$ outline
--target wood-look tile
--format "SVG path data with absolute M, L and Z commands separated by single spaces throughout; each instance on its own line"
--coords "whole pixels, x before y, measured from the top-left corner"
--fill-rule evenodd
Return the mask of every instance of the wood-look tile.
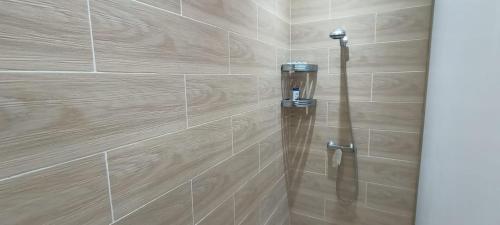
M 235 223 L 238 225 L 261 225 L 259 219 L 259 211 L 258 209 L 254 209 L 251 213 L 246 216 L 241 223 Z
M 296 24 L 297 23 L 302 23 L 312 21 L 324 20 L 329 19 L 330 14 L 329 3 L 330 0 L 291 0 L 291 11 L 292 23 Z
M 265 225 L 288 225 L 289 223 L 289 217 L 290 211 L 288 205 L 287 199 L 284 197 L 281 201 L 277 201 L 278 204 L 276 208 L 272 211 L 273 213 L 265 223 L 265 221 L 261 221 Z
M 213 27 L 141 4 L 134 1 L 122 0 L 93 0 L 91 4 L 93 33 L 97 67 L 98 71 L 154 72 L 187 73 L 194 73 L 198 74 L 205 73 L 228 73 L 228 53 L 227 32 Z
M 259 91 L 259 103 L 261 106 L 264 105 L 268 105 L 272 104 L 276 105 L 280 104 L 282 98 L 281 87 L 281 76 L 278 74 L 274 74 L 270 75 L 262 75 L 258 76 L 259 80 L 259 87 L 258 85 Z
M 384 72 L 424 71 L 426 72 L 428 51 L 428 40 L 414 40 L 412 41 L 407 41 L 384 43 L 361 45 L 351 45 L 349 49 L 350 57 L 347 70 L 351 73 Z M 330 51 L 330 71 L 340 71 L 339 63 L 340 57 L 340 53 L 339 48 L 332 48 Z
M 371 13 L 389 11 L 399 9 L 432 4 L 432 0 L 332 0 L 331 8 L 333 17 L 341 17 Z
M 271 12 L 275 12 L 276 8 L 276 3 L 275 5 L 276 0 L 253 0 L 258 6 L 266 10 Z
M 260 155 L 259 153 L 260 158 L 260 162 L 261 168 L 263 168 L 267 165 L 274 159 L 283 152 L 282 137 L 282 132 L 280 131 L 276 131 L 276 132 L 272 134 L 268 137 L 264 139 L 259 143 L 260 145 Z
M 329 223 L 320 219 L 311 217 L 304 215 L 298 214 L 300 213 L 291 212 L 291 225 L 334 225 L 334 223 Z
M 328 100 L 341 101 L 345 100 L 345 90 L 340 90 L 344 88 L 343 81 L 340 75 L 334 74 L 326 75 L 322 75 L 318 76 L 318 79 L 315 96 L 320 99 Z M 372 78 L 371 74 L 362 74 L 348 74 L 347 79 L 349 99 L 351 101 L 371 101 L 371 92 Z
M 370 155 L 380 157 L 397 159 L 418 162 L 420 158 L 420 137 L 418 133 L 409 133 L 397 132 L 385 131 L 371 130 L 370 137 Z
M 164 136 L 137 143 L 109 152 L 108 158 L 109 162 L 111 189 L 116 216 L 120 217 L 161 195 L 197 175 L 232 155 L 230 119 L 224 119 L 177 133 Z
M 314 130 L 310 129 L 303 129 L 308 127 L 313 124 L 317 126 L 321 126 L 327 123 L 327 101 L 325 100 L 317 99 L 316 106 L 307 108 L 308 109 L 295 108 L 291 109 L 285 108 L 282 109 L 282 126 L 286 129 L 283 129 L 287 132 L 293 132 L 295 133 L 290 133 L 285 137 L 289 141 L 306 141 L 308 136 Z M 296 130 L 299 132 L 294 132 Z
M 92 53 L 86 1 L 44 0 L 27 0 L 23 1 L 15 0 L 6 0 L 0 2 L 0 19 L 2 22 L 0 25 L 0 50 L 2 57 L 0 60 L 0 70 L 28 70 L 32 71 L 36 70 L 53 71 L 89 71 L 93 70 Z
M 323 75 L 328 74 L 328 53 L 328 49 L 304 49 L 302 50 L 291 50 L 291 61 L 300 61 L 318 65 L 318 73 L 317 71 L 318 77 L 319 77 Z
M 333 140 L 337 143 L 342 144 L 350 144 L 350 132 L 348 128 L 329 127 L 325 126 L 316 125 L 313 129 L 311 134 L 307 135 L 304 130 L 301 130 L 301 128 L 292 128 L 299 131 L 296 131 L 297 137 L 289 140 L 294 146 L 305 146 L 305 148 L 301 147 L 301 149 L 309 149 L 315 151 L 326 152 L 326 143 L 331 140 Z M 368 138 L 368 129 L 355 129 L 353 130 L 355 142 L 360 155 L 366 155 L 367 153 L 369 141 Z M 304 140 L 300 140 L 300 136 L 301 137 L 307 136 Z
M 305 193 L 299 193 L 301 192 L 294 193 L 293 191 L 288 195 L 290 211 L 294 212 L 301 213 L 300 214 L 318 218 L 323 218 L 324 214 L 324 205 L 323 203 L 324 199 L 319 196 Z
M 361 128 L 368 128 L 385 130 L 400 131 L 417 132 L 420 130 L 422 123 L 422 110 L 423 104 L 419 103 L 390 103 L 368 102 L 351 102 L 350 107 L 352 123 L 354 127 Z M 345 116 L 346 112 L 345 113 L 346 108 L 341 106 L 338 102 L 329 102 L 328 108 L 329 112 L 329 125 L 334 126 L 341 124 L 346 124 Z
M 290 169 L 300 170 L 305 171 L 317 173 L 325 174 L 326 168 L 326 163 L 327 155 L 326 151 L 319 151 L 311 150 L 307 148 L 300 146 L 291 146 L 288 150 L 287 155 L 288 165 Z
M 423 102 L 425 96 L 426 76 L 426 72 L 410 72 L 406 73 L 375 73 L 373 80 L 373 101 L 390 102 Z
M 255 174 L 257 173 L 259 167 L 258 158 L 258 145 L 254 145 L 246 150 L 235 155 L 231 158 L 225 161 L 194 178 L 192 183 L 193 193 L 193 204 L 195 222 L 198 222 L 214 208 L 230 196 L 246 181 Z
M 233 146 L 235 153 L 239 152 L 257 143 L 263 139 L 269 136 L 275 132 L 280 129 L 280 123 L 279 116 L 276 106 L 269 106 L 264 108 L 260 108 L 254 111 L 238 115 L 232 117 L 233 137 Z
M 283 176 L 284 172 L 283 157 L 275 157 L 273 161 L 259 172 L 257 175 L 252 178 L 237 191 L 235 193 L 235 218 L 237 224 L 246 218 L 244 217 L 249 214 L 254 210 L 259 208 L 261 199 L 266 195 L 277 181 Z
M 234 201 L 233 197 L 231 197 L 226 200 L 219 206 L 212 211 L 209 215 L 200 221 L 197 225 L 234 225 Z
M 291 22 L 291 1 L 289 0 L 276 0 L 276 7 L 275 11 L 278 16 L 282 19 L 289 23 Z
M 265 193 L 263 198 L 260 204 L 259 211 L 260 209 L 260 218 L 261 224 L 265 224 L 266 221 L 271 220 L 268 218 L 272 217 L 272 212 L 280 207 L 286 207 L 286 211 L 288 211 L 287 190 L 286 185 L 286 181 L 283 176 L 267 193 Z M 281 206 L 281 204 L 286 204 L 286 206 Z M 279 224 L 277 223 L 267 223 L 270 224 Z M 284 201 L 284 203 L 280 203 L 280 201 Z
M 191 75 L 186 76 L 187 106 L 188 122 L 189 126 L 197 125 L 232 115 L 248 111 L 256 106 L 258 101 L 256 95 L 257 77 L 249 75 Z
M 398 187 L 413 189 L 417 189 L 418 169 L 418 164 L 409 162 L 380 158 L 359 156 L 358 158 L 359 174 L 359 180 Z
M 52 165 L 114 148 L 158 135 L 179 130 L 186 127 L 183 77 L 147 74 L 127 74 L 33 73 L 2 73 L 0 77 L 0 90 L 2 94 L 0 112 L 0 167 L 0 177 L 5 177 Z
M 112 225 L 160 225 L 164 224 L 175 225 L 193 225 L 191 210 L 192 206 L 191 201 L 190 182 L 188 182 L 170 191 L 166 194 L 142 208 L 127 216 Z
M 428 39 L 431 30 L 432 6 L 423 6 L 425 7 L 420 7 L 398 10 L 389 12 L 379 13 L 377 19 L 376 38 L 378 42 L 403 40 L 420 39 Z
M 402 189 L 395 188 L 374 184 L 368 184 L 367 193 L 367 206 L 376 209 L 383 211 L 390 212 L 394 214 L 402 215 L 413 216 L 415 212 L 416 200 L 416 193 L 414 190 Z
M 409 225 L 413 224 L 413 220 L 411 216 L 403 216 L 391 214 L 366 207 L 361 205 L 351 204 L 346 204 L 341 202 L 326 200 L 326 211 L 328 212 L 326 215 L 326 220 L 337 225 L 367 225 L 365 224 L 374 225 Z
M 368 14 L 370 15 L 365 15 L 334 19 L 298 24 L 293 24 L 291 29 L 292 29 L 291 35 L 292 43 L 291 42 L 292 49 L 319 48 L 325 48 L 338 47 L 338 43 L 331 39 L 329 35 L 335 28 L 340 27 L 346 29 L 349 37 L 349 42 L 353 44 L 373 43 L 375 38 L 375 14 Z
M 111 213 L 109 203 L 105 163 L 104 154 L 86 158 L 10 179 L 0 181 L 0 220 L 2 224 L 9 225 L 28 225 L 37 224 L 66 225 L 106 225 L 111 223 Z
M 230 34 L 230 63 L 231 73 L 236 74 L 243 74 L 266 75 L 271 75 L 276 73 L 276 67 L 273 65 L 276 60 L 276 52 L 274 47 L 268 44 L 255 40 L 232 34 Z
M 276 71 L 277 69 L 277 74 L 281 74 L 281 65 L 290 62 L 291 58 L 290 57 L 291 53 L 289 49 L 287 48 L 285 49 L 279 48 L 276 49 L 277 64 Z
M 252 1 L 230 0 L 214 0 L 210 1 L 202 0 L 182 0 L 182 9 L 183 15 L 213 25 L 223 28 L 223 29 L 232 31 L 249 37 L 256 38 L 257 34 L 257 5 Z
M 140 0 L 140 2 L 147 4 L 166 10 L 179 14 L 181 13 L 181 0 Z
M 286 48 L 290 48 L 290 24 L 289 24 L 273 14 L 266 10 L 259 8 L 258 29 L 258 39 L 264 42 L 271 44 L 276 47 Z

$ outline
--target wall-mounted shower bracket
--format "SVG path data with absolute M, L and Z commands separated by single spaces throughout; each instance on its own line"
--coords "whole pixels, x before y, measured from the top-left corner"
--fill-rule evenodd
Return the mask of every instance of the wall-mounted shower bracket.
M 316 100 L 314 99 L 300 99 L 295 101 L 291 100 L 282 100 L 281 105 L 286 108 L 296 107 L 297 108 L 305 108 L 313 106 L 317 105 L 316 104 Z

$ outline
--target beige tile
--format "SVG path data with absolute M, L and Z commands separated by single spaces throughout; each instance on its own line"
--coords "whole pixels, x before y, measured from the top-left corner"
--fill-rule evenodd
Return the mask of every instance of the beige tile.
M 282 138 L 282 132 L 280 131 L 276 131 L 275 133 L 271 134 L 271 135 L 260 142 L 260 164 L 261 168 L 265 167 L 267 165 L 274 159 L 279 155 L 283 153 Z
M 160 225 L 164 224 L 175 225 L 190 225 L 193 223 L 191 210 L 192 206 L 191 201 L 190 182 L 188 182 L 170 191 L 166 194 L 142 208 L 113 224 L 114 225 L 135 225 L 139 224 L 144 225 Z
M 428 39 L 431 28 L 432 10 L 432 6 L 423 6 L 425 7 L 420 7 L 398 10 L 389 12 L 379 13 L 377 19 L 377 29 L 376 33 L 377 35 L 376 39 L 380 42 L 387 41 L 408 40 L 415 39 Z
M 318 76 L 321 76 L 325 74 L 328 74 L 328 49 L 304 49 L 302 50 L 291 50 L 291 60 L 294 61 L 300 61 L 318 65 Z
M 234 201 L 233 197 L 231 197 L 226 200 L 206 217 L 197 224 L 199 225 L 234 225 Z
M 316 195 L 312 195 L 310 194 L 297 192 L 295 193 L 293 192 L 288 195 L 290 211 L 313 217 L 319 218 L 323 218 L 324 214 L 324 205 L 323 203 L 324 199 Z
M 340 101 L 344 101 L 346 95 L 344 82 L 345 82 L 341 76 L 335 74 L 325 75 L 321 74 L 318 79 L 315 96 L 320 99 Z M 371 74 L 349 74 L 347 77 L 347 84 L 348 96 L 350 101 L 371 101 L 371 92 L 372 78 Z
M 292 128 L 297 131 L 292 133 L 297 134 L 288 139 L 288 142 L 295 146 L 299 146 L 301 150 L 305 150 L 309 149 L 315 151 L 326 152 L 326 143 L 331 140 L 333 140 L 340 144 L 350 144 L 350 132 L 348 128 L 329 127 L 325 126 L 317 125 L 312 128 L 309 134 L 305 134 L 306 131 L 302 130 L 300 127 L 296 127 Z M 369 141 L 368 140 L 368 129 L 355 129 L 353 130 L 355 142 L 358 150 L 360 154 L 365 155 L 367 154 Z
M 325 174 L 326 168 L 327 153 L 324 151 L 311 150 L 307 148 L 300 146 L 291 146 L 288 150 L 287 155 L 288 165 L 290 169 L 300 170 L 305 171 L 323 174 Z
M 235 223 L 238 225 L 260 225 L 259 216 L 259 211 L 258 209 L 254 209 L 250 214 L 245 217 L 241 223 Z
M 143 205 L 197 175 L 232 155 L 230 119 L 225 119 L 180 132 L 136 143 L 110 152 L 108 156 L 112 196 L 115 215 L 120 217 Z
M 392 103 L 358 102 L 351 102 L 350 105 L 351 116 L 353 126 L 359 128 L 367 128 L 387 130 L 398 131 L 418 132 L 420 130 L 422 122 L 422 110 L 423 104 L 419 103 Z M 335 102 L 329 102 L 328 108 L 329 110 L 329 125 L 334 126 L 345 124 L 347 124 L 346 117 L 346 109 L 344 105 L 339 107 L 339 103 Z
M 189 126 L 197 125 L 250 110 L 256 106 L 258 101 L 256 97 L 257 77 L 249 75 L 188 75 L 186 79 L 187 110 Z
M 258 76 L 259 78 L 259 84 L 258 89 L 259 87 L 259 94 L 258 92 L 259 98 L 259 104 L 262 106 L 273 104 L 276 105 L 280 104 L 282 98 L 281 87 L 281 76 L 278 74 L 273 74 L 271 75 L 262 75 Z
M 350 57 L 347 69 L 348 73 L 385 72 L 423 71 L 426 71 L 428 51 L 428 40 L 415 40 L 413 41 L 407 41 L 361 45 L 351 45 L 349 49 Z M 330 51 L 330 71 L 340 71 L 340 63 L 339 65 L 340 55 L 339 48 L 332 48 Z
M 265 224 L 265 222 L 269 220 L 272 216 L 273 211 L 277 210 L 281 207 L 284 207 L 287 212 L 289 209 L 288 205 L 287 192 L 287 188 L 286 181 L 283 176 L 267 193 L 265 193 L 259 207 L 261 224 Z M 277 223 L 267 223 L 270 224 L 279 224 Z M 282 206 L 283 203 L 286 206 Z
M 328 35 L 338 27 L 345 29 L 349 38 L 349 42 L 353 44 L 373 43 L 375 38 L 375 14 L 368 14 L 370 15 L 365 15 L 334 19 L 325 20 L 313 22 L 292 25 L 291 40 L 292 38 L 292 49 L 319 48 L 325 48 L 338 47 L 339 45 L 338 41 L 332 40 Z
M 187 73 L 228 73 L 228 53 L 227 32 L 204 24 L 200 23 L 132 1 L 122 0 L 97 0 L 91 1 L 92 21 L 97 67 L 98 71 L 154 72 Z
M 257 143 L 263 139 L 269 136 L 275 132 L 280 129 L 279 116 L 276 106 L 267 106 L 269 107 L 260 108 L 254 111 L 238 115 L 232 117 L 233 139 L 234 153 L 239 152 Z
M 257 175 L 252 178 L 237 191 L 235 193 L 235 212 L 236 223 L 242 222 L 246 216 L 250 214 L 255 210 L 259 208 L 261 200 L 272 188 L 276 183 L 283 175 L 284 171 L 283 158 L 281 157 L 275 157 L 273 161 L 259 172 Z
M 250 37 L 256 38 L 257 34 L 257 6 L 252 1 L 230 0 L 218 0 L 214 1 L 198 0 L 182 0 L 182 7 L 183 15 L 213 25 Z
M 274 47 L 268 44 L 255 40 L 232 34 L 230 34 L 230 63 L 231 73 L 238 74 L 270 75 L 276 73 L 276 69 L 274 63 L 276 60 L 276 52 Z
M 0 150 L 0 178 L 9 176 L 52 165 L 117 147 L 162 134 L 186 128 L 183 76 L 135 74 L 121 74 L 39 73 L 1 73 L 0 91 L 2 95 L 0 111 Z
M 390 102 L 423 102 L 425 96 L 426 76 L 426 72 L 411 72 L 407 73 L 375 73 L 373 80 L 373 101 Z
M 329 223 L 320 219 L 311 217 L 297 213 L 291 212 L 291 225 L 334 225 L 334 223 Z
M 291 19 L 291 1 L 289 0 L 276 0 L 276 8 L 275 10 L 277 15 L 288 23 L 290 23 Z
M 418 164 L 408 162 L 389 159 L 370 157 L 358 157 L 359 169 L 359 179 L 363 181 L 405 188 L 416 189 L 417 185 L 418 173 Z
M 279 48 L 276 49 L 277 65 L 277 74 L 281 74 L 281 65 L 290 62 L 291 58 L 290 57 L 291 53 L 289 49 L 287 48 L 285 49 Z
M 330 0 L 291 0 L 291 11 L 292 23 L 302 23 L 312 21 L 324 20 L 329 19 L 330 14 L 329 3 Z
M 395 188 L 373 184 L 368 184 L 367 193 L 367 206 L 372 208 L 377 209 L 399 215 L 414 216 L 415 211 L 416 199 L 415 200 L 416 194 L 415 190 L 401 189 Z
M 44 0 L 27 0 L 23 1 L 13 0 L 5 0 L 0 3 L 0 19 L 2 22 L 0 25 L 0 51 L 2 55 L 0 62 L 0 70 L 28 70 L 32 71 L 36 70 L 55 71 L 89 71 L 93 70 L 91 43 L 86 1 Z
M 181 0 L 140 0 L 140 2 L 144 3 L 166 10 L 179 14 L 181 13 Z
M 273 45 L 274 46 L 282 48 L 290 48 L 290 24 L 284 21 L 275 15 L 264 9 L 260 8 L 259 7 L 258 29 L 258 39 L 262 41 Z
M 406 216 L 401 216 L 387 213 L 368 208 L 361 205 L 351 204 L 347 204 L 339 202 L 327 200 L 326 203 L 326 211 L 330 213 L 326 213 L 326 220 L 337 225 L 364 225 L 368 224 L 373 225 L 410 225 L 414 223 L 412 217 Z
M 289 212 L 288 203 L 286 198 L 281 199 L 283 200 L 277 202 L 278 204 L 277 206 L 272 213 L 268 220 L 264 221 L 263 220 L 261 224 L 270 225 L 288 225 L 289 223 Z
M 258 6 L 266 10 L 271 12 L 275 12 L 276 8 L 275 2 L 277 1 L 275 0 L 253 0 Z
M 374 156 L 404 160 L 418 162 L 420 158 L 420 138 L 418 133 L 409 133 L 397 132 L 385 131 L 371 130 L 370 139 L 370 155 Z
M 193 188 L 193 204 L 195 222 L 198 222 L 214 208 L 234 193 L 237 189 L 241 185 L 258 171 L 258 145 L 255 145 L 242 152 L 235 155 L 231 158 L 210 169 L 193 180 L 192 188 Z
M 432 0 L 332 0 L 331 8 L 333 17 L 342 17 L 354 15 L 365 14 L 369 13 L 382 12 L 404 8 L 414 7 L 415 6 L 430 5 L 432 2 Z
M 0 221 L 6 225 L 29 225 L 33 224 L 70 225 L 106 225 L 111 223 L 111 214 L 109 202 L 104 155 L 100 155 L 90 157 L 21 176 L 6 180 L 0 181 Z

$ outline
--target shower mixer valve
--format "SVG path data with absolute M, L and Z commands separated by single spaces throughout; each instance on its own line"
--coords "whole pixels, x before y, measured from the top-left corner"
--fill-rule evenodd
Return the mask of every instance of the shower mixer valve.
M 349 145 L 340 145 L 336 144 L 333 140 L 329 140 L 331 141 L 327 142 L 327 150 L 331 151 L 335 151 L 335 154 L 337 167 L 340 167 L 342 159 L 342 156 L 343 152 L 354 152 L 354 146 L 352 143 Z

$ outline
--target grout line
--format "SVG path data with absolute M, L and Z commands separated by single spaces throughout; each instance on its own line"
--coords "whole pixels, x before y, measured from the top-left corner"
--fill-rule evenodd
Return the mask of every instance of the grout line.
M 87 0 L 87 10 L 88 14 L 89 30 L 91 42 L 91 46 L 93 62 L 93 72 L 97 72 L 96 63 L 95 49 L 94 44 L 93 31 L 91 18 L 90 1 L 91 0 Z
M 186 124 L 186 129 L 190 128 L 189 127 L 188 106 L 187 89 L 187 78 L 185 74 L 184 76 L 184 88 L 185 96 L 184 94 L 185 100 L 185 108 Z
M 221 201 L 221 203 L 219 204 L 211 210 L 204 216 L 200 219 L 199 219 L 198 223 L 195 223 L 195 225 L 199 225 L 203 220 L 209 216 L 216 210 L 221 206 L 227 201 L 234 196 L 232 195 L 230 195 L 230 196 Z
M 231 45 L 230 32 L 227 32 L 227 36 L 228 50 L 228 71 L 230 75 L 232 71 L 231 68 Z
M 371 128 L 369 128 L 368 131 L 368 144 L 367 151 L 367 155 L 370 156 L 370 154 L 371 148 L 370 150 L 371 142 Z
M 182 17 L 183 13 L 183 0 L 179 0 L 180 8 L 180 14 Z
M 371 80 L 370 95 L 370 102 L 373 102 L 373 97 L 374 81 L 374 73 L 371 73 Z
M 194 203 L 193 188 L 193 181 L 191 178 L 190 182 L 191 198 L 191 202 L 192 206 L 191 204 L 192 219 L 193 225 L 195 224 L 194 211 Z
M 137 208 L 125 215 L 115 220 L 114 223 L 118 222 L 132 214 L 144 208 L 150 204 L 163 197 L 175 190 L 183 185 L 187 184 L 187 182 L 184 182 L 179 185 L 173 188 L 149 201 L 143 205 Z
M 374 43 L 377 43 L 377 33 L 378 17 L 378 12 L 375 13 L 374 24 Z
M 233 118 L 231 115 L 230 119 L 231 135 L 231 141 L 232 155 L 235 155 L 234 138 L 234 131 L 233 122 Z
M 235 225 L 236 223 L 236 201 L 235 194 L 234 192 L 232 196 L 233 200 L 233 224 Z
M 355 43 L 349 45 L 351 46 L 362 46 L 371 45 L 382 44 L 399 43 L 403 42 L 422 41 L 427 41 L 430 39 L 426 38 L 418 38 L 416 39 L 408 39 L 402 40 L 388 41 L 373 43 L 369 42 L 365 43 Z M 290 50 L 295 51 L 309 51 L 316 50 L 335 49 L 340 49 L 337 47 L 313 47 L 311 48 L 293 48 Z M 427 72 L 425 71 L 417 71 L 420 72 Z
M 259 172 L 260 172 L 262 168 L 261 167 L 261 144 L 260 142 L 256 143 L 258 144 L 258 161 L 259 165 L 258 169 L 259 167 Z
M 329 7 L 328 5 L 329 9 L 329 13 L 328 20 L 332 19 L 332 0 L 329 0 Z
M 368 201 L 368 182 L 366 182 L 365 185 L 365 200 L 364 203 L 366 207 L 368 204 L 367 205 Z
M 61 163 L 57 163 L 49 166 L 36 169 L 25 172 L 24 172 L 0 179 L 0 183 L 1 182 L 11 179 L 17 178 L 22 176 L 27 175 L 45 170 L 53 168 L 59 166 L 71 163 L 76 161 L 85 159 L 99 155 L 103 153 L 104 152 L 99 152 L 93 154 L 78 158 L 67 161 Z
M 260 8 L 254 1 L 254 5 L 255 4 L 257 8 L 256 13 L 257 11 L 257 18 L 256 16 L 257 20 L 257 24 L 256 28 L 258 29 L 256 29 L 257 35 L 257 40 L 260 40 L 259 25 L 259 14 Z
M 410 188 L 404 187 L 402 187 L 390 185 L 383 184 L 372 182 L 366 182 L 365 180 L 366 185 L 367 187 L 369 183 L 370 184 L 384 187 L 396 189 L 408 191 L 416 191 L 418 190 Z
M 111 210 L 111 214 L 112 222 L 115 222 L 114 207 L 113 208 L 112 195 L 111 190 L 110 173 L 108 160 L 108 156 L 107 152 L 104 152 L 105 160 L 106 172 L 108 188 L 109 201 Z

